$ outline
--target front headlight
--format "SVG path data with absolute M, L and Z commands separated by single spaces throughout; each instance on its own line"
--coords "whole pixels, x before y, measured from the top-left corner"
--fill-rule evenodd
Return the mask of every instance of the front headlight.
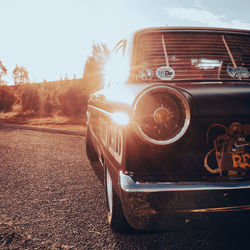
M 155 85 L 157 86 L 152 86 L 140 93 L 133 105 L 133 113 L 136 125 L 136 131 L 139 137 L 145 141 L 153 144 L 162 145 L 166 145 L 172 143 L 176 141 L 182 137 L 186 131 L 189 125 L 190 121 L 190 109 L 189 104 L 184 95 L 174 88 L 169 86 L 159 85 Z
M 111 117 L 112 117 L 112 121 L 116 123 L 115 124 L 122 126 L 124 126 L 128 125 L 128 124 L 130 120 L 128 114 L 124 112 L 117 112 L 113 113 Z

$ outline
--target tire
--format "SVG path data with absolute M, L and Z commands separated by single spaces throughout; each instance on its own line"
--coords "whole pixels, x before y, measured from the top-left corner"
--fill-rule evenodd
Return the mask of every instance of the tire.
M 112 181 L 110 175 L 110 174 L 106 166 L 104 166 L 105 175 L 104 178 L 105 178 L 104 183 L 106 198 L 107 212 L 108 224 L 109 222 L 111 228 L 114 232 L 123 233 L 127 232 L 131 228 L 130 227 L 124 215 L 122 208 L 121 202 L 119 197 L 116 193 L 113 187 Z
M 89 128 L 87 126 L 86 139 L 86 152 L 87 156 L 90 161 L 98 161 L 98 157 L 94 148 L 91 140 Z

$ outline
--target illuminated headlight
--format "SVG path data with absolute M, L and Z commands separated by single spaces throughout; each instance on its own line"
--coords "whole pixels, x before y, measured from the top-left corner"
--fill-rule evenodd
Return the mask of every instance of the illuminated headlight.
M 122 126 L 126 126 L 129 122 L 130 120 L 128 114 L 124 112 L 116 112 L 112 114 L 112 118 L 113 122 L 114 122 L 118 125 Z
M 173 88 L 168 86 L 159 85 L 157 86 L 153 86 L 143 91 L 137 98 L 133 106 L 134 118 L 136 125 L 136 131 L 139 137 L 145 141 L 153 144 L 162 145 L 166 145 L 172 143 L 176 141 L 182 137 L 186 131 L 189 125 L 190 121 L 190 108 L 188 102 L 184 96 L 177 90 Z

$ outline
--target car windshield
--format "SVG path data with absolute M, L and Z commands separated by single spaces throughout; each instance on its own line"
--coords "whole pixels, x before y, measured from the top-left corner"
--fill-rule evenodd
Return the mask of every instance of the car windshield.
M 146 32 L 140 35 L 136 41 L 135 57 L 136 69 L 136 79 L 141 80 L 164 81 L 200 79 L 205 80 L 248 80 L 250 76 L 250 36 L 243 34 L 237 34 L 202 32 L 190 32 L 169 31 L 165 32 Z

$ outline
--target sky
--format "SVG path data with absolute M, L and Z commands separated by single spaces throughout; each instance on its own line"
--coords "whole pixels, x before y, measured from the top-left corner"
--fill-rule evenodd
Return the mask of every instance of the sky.
M 52 81 L 64 78 L 67 73 L 69 79 L 74 77 L 81 78 L 83 74 L 85 61 L 90 54 L 93 43 L 106 43 L 110 50 L 119 41 L 135 30 L 143 28 L 161 26 L 191 26 L 220 27 L 246 29 L 250 29 L 250 17 L 249 13 L 250 1 L 246 0 L 240 0 L 234 1 L 224 0 L 129 0 L 0 0 L 0 60 L 6 67 L 8 72 L 4 80 L 9 84 L 13 84 L 12 71 L 16 65 L 25 67 L 29 73 L 30 82 Z

